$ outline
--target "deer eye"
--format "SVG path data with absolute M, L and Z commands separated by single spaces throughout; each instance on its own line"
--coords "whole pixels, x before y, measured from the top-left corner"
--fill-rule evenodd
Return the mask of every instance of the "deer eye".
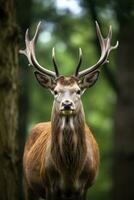
M 81 90 L 77 90 L 76 92 L 79 96 L 81 94 Z
M 56 90 L 54 90 L 54 95 L 58 95 L 58 91 Z

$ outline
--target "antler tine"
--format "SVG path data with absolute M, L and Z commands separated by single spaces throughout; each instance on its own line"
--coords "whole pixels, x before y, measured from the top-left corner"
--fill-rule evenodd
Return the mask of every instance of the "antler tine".
M 79 48 L 79 59 L 78 64 L 76 68 L 75 76 L 77 77 L 79 72 L 80 67 L 82 62 L 82 50 L 83 49 Z
M 37 40 L 39 34 L 39 30 L 41 22 L 39 22 L 37 26 L 35 34 L 32 40 L 29 39 L 29 29 L 26 30 L 25 39 L 26 48 L 25 50 L 21 50 L 19 51 L 20 53 L 25 55 L 26 56 L 28 60 L 30 65 L 34 66 L 37 70 L 49 76 L 56 78 L 56 73 L 52 71 L 46 69 L 39 64 L 36 58 L 35 53 L 35 44 Z
M 54 67 L 56 74 L 57 78 L 59 76 L 58 65 L 57 67 L 55 56 L 55 48 L 53 46 L 52 51 L 52 59 L 54 66 Z
M 118 46 L 118 40 L 116 44 L 117 45 L 111 46 L 112 32 L 112 28 L 110 25 L 109 30 L 107 37 L 105 38 L 104 39 L 100 30 L 100 28 L 96 20 L 95 24 L 96 22 L 96 30 L 100 45 L 101 49 L 101 55 L 99 61 L 94 65 L 89 68 L 84 70 L 80 72 L 79 72 L 77 76 L 80 78 L 88 74 L 93 72 L 94 71 L 98 70 L 98 69 L 101 65 L 105 65 L 104 64 L 109 62 L 108 59 L 109 54 L 111 50 L 116 49 Z
M 25 35 L 25 43 L 27 48 L 24 50 L 19 50 L 19 53 L 24 55 L 28 58 L 29 64 L 30 65 L 32 65 L 32 63 L 30 55 L 30 51 L 27 50 L 29 49 L 27 49 L 29 45 L 29 35 L 28 34 L 29 30 L 27 28 Z
M 37 27 L 33 38 L 34 44 L 37 42 L 38 37 L 40 29 L 41 21 L 37 24 Z

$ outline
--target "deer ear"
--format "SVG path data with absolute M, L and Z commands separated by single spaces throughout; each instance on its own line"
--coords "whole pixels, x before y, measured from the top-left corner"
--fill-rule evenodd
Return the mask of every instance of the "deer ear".
M 99 75 L 100 72 L 98 70 L 96 71 L 91 74 L 86 75 L 82 81 L 81 80 L 80 87 L 81 89 L 85 89 L 94 85 L 98 79 Z
M 54 80 L 48 76 L 42 73 L 35 71 L 34 73 L 36 78 L 40 85 L 48 89 L 52 89 L 51 90 L 54 88 L 55 84 L 54 85 Z

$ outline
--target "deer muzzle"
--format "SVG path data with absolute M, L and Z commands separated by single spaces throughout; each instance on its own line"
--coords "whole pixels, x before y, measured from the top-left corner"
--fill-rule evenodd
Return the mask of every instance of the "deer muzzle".
M 70 99 L 66 99 L 61 102 L 60 110 L 61 114 L 66 115 L 70 115 L 74 114 L 75 108 L 73 101 L 69 100 Z

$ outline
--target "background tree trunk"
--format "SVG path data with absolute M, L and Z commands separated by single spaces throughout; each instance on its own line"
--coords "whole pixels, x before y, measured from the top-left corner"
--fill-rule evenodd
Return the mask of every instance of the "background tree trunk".
M 118 67 L 117 78 L 119 86 L 119 93 L 117 99 L 117 104 L 115 124 L 115 136 L 114 140 L 115 146 L 114 151 L 115 149 L 114 164 L 114 181 L 113 196 L 113 200 L 134 200 L 134 172 L 133 174 L 134 168 L 134 17 L 133 13 L 134 3 L 132 0 L 125 1 L 119 0 L 115 5 L 118 20 L 120 29 L 119 30 L 119 43 L 120 43 L 118 51 L 118 61 L 117 65 Z
M 18 159 L 17 154 L 17 141 L 16 137 L 17 125 L 17 121 L 18 113 L 17 108 L 18 94 L 17 73 L 18 69 L 17 65 L 18 61 L 17 59 L 18 49 L 17 45 L 18 41 L 18 29 L 16 25 L 15 19 L 14 0 L 0 0 L 0 200 L 18 200 L 18 174 L 17 163 Z
M 22 56 L 20 56 L 20 61 L 19 76 L 20 84 L 21 91 L 19 95 L 19 108 L 18 106 L 19 113 L 18 134 L 19 152 L 19 156 L 20 160 L 19 165 L 19 199 L 22 200 L 24 199 L 23 182 L 23 172 L 22 161 L 24 148 L 26 136 L 27 136 L 28 115 L 29 107 L 29 72 L 26 67 L 28 64 L 27 65 L 27 60 Z M 32 14 L 31 12 L 32 4 L 32 0 L 16 0 L 17 4 L 16 5 L 17 24 L 18 23 L 20 27 L 21 36 L 23 43 L 23 44 L 20 44 L 20 48 L 22 48 L 26 45 L 24 45 L 24 41 L 25 32 L 28 27 L 30 27 Z

